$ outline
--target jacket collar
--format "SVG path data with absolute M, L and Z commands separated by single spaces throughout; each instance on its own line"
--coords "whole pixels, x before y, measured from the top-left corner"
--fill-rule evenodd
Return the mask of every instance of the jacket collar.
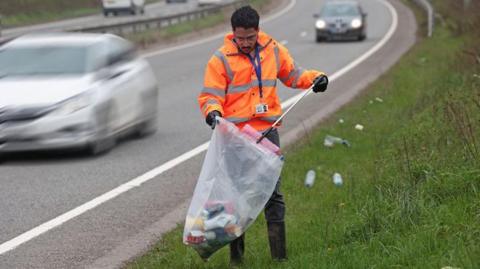
M 234 36 L 232 32 L 229 33 L 224 36 L 224 46 L 226 50 L 226 55 L 229 56 L 235 56 L 245 54 L 240 51 L 239 50 L 237 44 L 233 41 Z M 257 43 L 260 47 L 260 51 L 261 51 L 267 47 L 273 40 L 269 35 L 261 31 L 259 31 L 257 42 Z

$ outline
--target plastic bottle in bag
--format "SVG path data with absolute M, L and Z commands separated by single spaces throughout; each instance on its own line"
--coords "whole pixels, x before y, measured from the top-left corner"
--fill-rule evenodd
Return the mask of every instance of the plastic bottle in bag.
M 206 208 L 205 209 L 203 212 L 204 217 L 207 219 L 213 218 L 214 217 L 218 214 L 224 211 L 225 209 L 224 205 L 222 204 L 215 204 L 211 206 Z
M 312 187 L 314 183 L 315 179 L 315 171 L 313 170 L 309 170 L 306 175 L 305 181 L 304 183 L 306 187 Z

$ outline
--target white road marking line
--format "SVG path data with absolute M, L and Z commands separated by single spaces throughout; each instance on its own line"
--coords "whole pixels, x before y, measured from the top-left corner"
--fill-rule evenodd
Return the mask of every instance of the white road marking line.
M 301 37 L 306 37 L 307 36 L 307 32 L 306 31 L 302 31 L 300 34 Z
M 284 40 L 280 41 L 281 44 L 284 45 L 288 44 L 288 40 Z
M 128 191 L 133 188 L 137 187 L 159 175 L 207 150 L 209 141 L 187 152 L 151 170 L 136 178 L 121 185 L 116 188 L 97 197 L 92 200 L 77 207 L 16 237 L 10 240 L 5 242 L 0 245 L 0 255 L 14 249 L 20 245 L 27 242 L 52 229 L 57 227 L 70 220 L 114 198 L 119 195 Z M 333 81 L 352 69 L 381 48 L 390 38 L 396 30 L 398 23 L 397 13 L 391 4 L 384 0 L 377 0 L 387 6 L 392 16 L 392 23 L 387 34 L 383 37 L 381 41 L 374 46 L 364 54 L 340 70 L 330 76 L 330 81 Z M 303 93 L 300 93 L 295 96 L 290 98 L 282 103 L 282 108 L 288 107 L 296 101 Z M 173 49 L 167 51 L 173 51 Z M 167 52 L 161 52 L 160 54 Z

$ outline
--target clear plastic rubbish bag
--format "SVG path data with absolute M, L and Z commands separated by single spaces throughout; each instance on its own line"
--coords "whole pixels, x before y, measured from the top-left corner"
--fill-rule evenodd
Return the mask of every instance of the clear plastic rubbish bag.
M 280 175 L 283 164 L 283 158 L 278 147 L 267 139 L 263 139 L 259 144 L 255 143 L 261 134 L 247 124 L 241 131 L 233 124 L 221 118 L 217 118 L 218 122 L 212 136 L 199 178 L 186 217 L 183 236 L 183 243 L 193 247 L 205 261 L 218 250 L 243 234 L 254 221 L 262 210 L 271 196 Z

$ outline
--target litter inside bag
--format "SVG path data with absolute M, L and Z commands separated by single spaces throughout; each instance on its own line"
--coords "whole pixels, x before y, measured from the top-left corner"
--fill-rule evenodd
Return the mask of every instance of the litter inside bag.
M 261 134 L 247 124 L 241 131 L 233 124 L 221 118 L 217 118 L 219 122 L 214 130 L 202 168 L 191 202 L 186 218 L 183 236 L 184 244 L 192 246 L 199 254 L 205 260 L 218 250 L 243 234 L 263 209 L 273 192 L 281 172 L 283 164 L 283 158 L 278 147 L 266 138 L 259 143 L 255 143 Z

